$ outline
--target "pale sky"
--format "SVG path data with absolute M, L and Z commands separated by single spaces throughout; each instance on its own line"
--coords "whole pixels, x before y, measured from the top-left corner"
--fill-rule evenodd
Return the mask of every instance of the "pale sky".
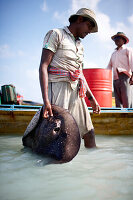
M 130 41 L 127 46 L 133 47 L 133 0 L 62 0 L 0 0 L 0 86 L 6 84 L 15 84 L 17 92 L 23 95 L 25 100 L 30 100 L 42 103 L 42 99 L 39 81 L 39 75 L 38 71 L 39 67 L 43 41 L 45 35 L 50 29 L 63 27 L 69 24 L 68 19 L 71 14 L 75 14 L 77 10 L 83 7 L 86 7 L 94 10 L 96 15 L 99 29 L 98 33 L 89 34 L 83 41 L 85 55 L 84 60 L 84 64 L 85 68 L 106 68 L 111 55 L 115 48 L 115 44 L 110 37 L 118 32 L 123 32 L 126 34 Z

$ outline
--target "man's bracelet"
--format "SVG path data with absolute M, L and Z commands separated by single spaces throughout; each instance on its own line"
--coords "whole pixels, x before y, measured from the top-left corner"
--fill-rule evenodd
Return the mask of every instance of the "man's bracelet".
M 93 99 L 91 95 L 88 99 L 91 100 Z

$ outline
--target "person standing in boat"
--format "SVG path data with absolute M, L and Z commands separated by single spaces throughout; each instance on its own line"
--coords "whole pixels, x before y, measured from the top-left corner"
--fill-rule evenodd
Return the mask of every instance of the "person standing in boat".
M 128 37 L 122 32 L 118 32 L 118 33 L 111 37 L 111 38 L 115 43 L 117 47 L 111 56 L 109 63 L 107 67 L 109 69 L 113 69 L 113 82 L 115 98 L 116 107 L 133 108 L 133 49 L 129 47 L 125 47 L 124 44 L 127 44 L 129 41 Z
M 52 113 L 51 104 L 54 104 L 69 110 L 69 111 L 75 119 L 78 125 L 81 136 L 84 140 L 85 147 L 89 148 L 96 147 L 94 130 L 93 126 L 88 109 L 84 98 L 86 94 L 91 103 L 94 113 L 100 113 L 100 107 L 90 90 L 88 86 L 85 84 L 85 80 L 82 72 L 83 62 L 83 47 L 80 38 L 84 38 L 86 36 L 91 33 L 97 32 L 98 28 L 94 13 L 92 10 L 85 8 L 80 8 L 76 14 L 70 16 L 69 20 L 70 24 L 67 28 L 67 26 L 61 29 L 54 29 L 48 32 L 45 37 L 43 47 L 42 54 L 39 71 L 41 91 L 42 91 L 42 96 L 44 103 L 44 111 L 43 115 L 45 119 L 53 115 Z

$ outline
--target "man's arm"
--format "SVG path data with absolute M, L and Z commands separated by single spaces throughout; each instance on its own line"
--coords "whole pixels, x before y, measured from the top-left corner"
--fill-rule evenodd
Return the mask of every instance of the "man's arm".
M 48 98 L 48 67 L 51 62 L 54 55 L 55 54 L 51 51 L 47 49 L 44 49 L 43 47 L 42 53 L 40 65 L 39 70 L 39 76 L 41 89 L 43 101 L 44 103 L 44 114 L 43 112 L 44 118 L 48 118 L 48 117 L 53 115 L 52 112 L 51 104 Z
M 96 113 L 100 114 L 101 109 L 98 103 L 95 98 L 90 89 L 87 88 L 87 90 L 86 95 L 89 100 L 92 107 L 94 113 Z
M 111 69 L 112 71 L 112 62 L 110 57 L 110 60 L 107 66 L 107 69 Z
M 86 90 L 86 95 L 89 100 L 92 107 L 94 113 L 98 113 L 99 114 L 101 110 L 101 109 L 93 94 L 90 89 L 84 75 L 83 74 L 82 72 L 82 78 L 84 81 L 86 86 L 87 92 Z
M 128 57 L 129 61 L 128 59 L 130 69 L 131 69 L 132 74 L 129 82 L 131 86 L 132 84 L 133 86 L 133 49 L 129 48 L 128 50 L 127 48 Z

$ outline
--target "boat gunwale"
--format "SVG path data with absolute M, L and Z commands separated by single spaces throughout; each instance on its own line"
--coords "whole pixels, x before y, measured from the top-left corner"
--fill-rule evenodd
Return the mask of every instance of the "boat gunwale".
M 129 109 L 113 108 L 101 108 L 101 114 L 97 114 L 93 112 L 92 108 L 88 107 L 96 132 L 96 134 L 103 134 L 103 127 L 105 127 L 106 133 L 103 135 L 116 135 L 119 129 L 119 134 L 117 135 L 131 135 L 133 134 L 132 130 L 133 118 L 133 109 Z M 7 105 L 1 106 L 0 104 L 0 136 L 2 133 L 5 134 L 18 133 L 18 130 L 21 130 L 20 133 L 24 133 L 25 130 L 32 118 L 35 114 L 41 107 L 42 106 L 25 106 Z M 10 130 L 8 130 L 9 128 L 10 126 Z
M 1 105 L 0 106 L 0 111 L 35 111 L 39 110 L 42 106 L 38 106 L 26 105 L 9 105 L 3 104 Z M 101 107 L 101 113 L 133 113 L 133 108 L 122 108 L 110 107 L 112 108 L 106 107 Z M 90 113 L 94 111 L 93 110 L 91 107 L 88 107 L 88 109 Z

